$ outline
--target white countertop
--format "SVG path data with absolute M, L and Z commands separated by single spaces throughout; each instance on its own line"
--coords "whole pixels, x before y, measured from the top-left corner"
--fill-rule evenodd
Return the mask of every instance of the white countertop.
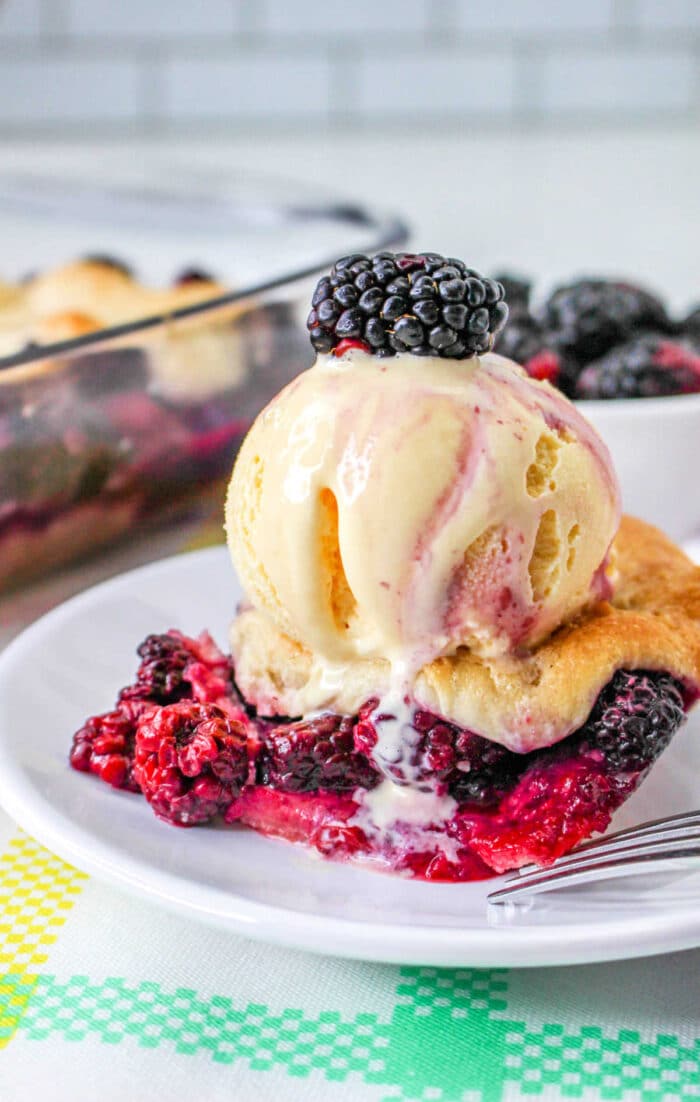
M 80 169 L 94 179 L 108 179 L 113 168 L 136 161 L 169 166 L 167 176 L 177 164 L 270 173 L 319 185 L 331 192 L 402 213 L 414 228 L 413 245 L 463 257 L 484 270 L 506 265 L 553 279 L 580 273 L 616 272 L 665 290 L 679 308 L 700 297 L 700 259 L 697 194 L 700 175 L 700 138 L 690 129 L 666 133 L 660 128 L 652 130 L 533 134 L 477 136 L 388 133 L 295 136 L 138 142 L 123 141 L 89 145 L 5 143 L 2 155 L 3 168 L 52 173 Z

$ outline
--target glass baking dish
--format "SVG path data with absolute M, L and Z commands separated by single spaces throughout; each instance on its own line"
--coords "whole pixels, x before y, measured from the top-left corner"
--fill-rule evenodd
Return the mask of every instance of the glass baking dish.
M 3 241 L 2 279 L 19 281 L 26 268 L 38 270 L 87 254 L 115 255 L 128 263 L 143 283 L 161 284 L 186 268 L 204 269 L 232 291 L 170 312 L 141 318 L 57 343 L 28 346 L 0 360 L 0 590 L 20 584 L 151 525 L 220 503 L 239 442 L 259 409 L 314 357 L 304 325 L 314 279 L 341 254 L 400 245 L 408 235 L 401 220 L 309 194 L 301 186 L 250 177 L 192 176 L 180 168 L 151 178 L 136 174 L 103 187 L 72 179 L 0 176 L 0 236 Z

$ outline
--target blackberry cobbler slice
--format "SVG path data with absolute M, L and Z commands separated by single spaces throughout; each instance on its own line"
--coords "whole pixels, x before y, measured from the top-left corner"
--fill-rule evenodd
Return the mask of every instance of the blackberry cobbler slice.
M 608 824 L 614 812 L 640 784 L 679 728 L 700 687 L 700 569 L 657 530 L 620 514 L 619 489 L 606 447 L 581 415 L 552 385 L 489 351 L 507 316 L 503 286 L 450 257 L 384 253 L 342 258 L 319 283 L 308 323 L 317 363 L 287 386 L 257 419 L 235 463 L 226 510 L 228 543 L 247 598 L 232 622 L 230 659 L 205 634 L 194 640 L 174 631 L 144 640 L 134 683 L 121 691 L 113 711 L 90 720 L 74 737 L 72 764 L 116 786 L 141 791 L 161 820 L 188 827 L 217 818 L 312 847 L 325 856 L 430 880 L 455 881 L 485 878 L 532 861 L 547 864 Z M 625 320 L 626 298 L 610 321 Z

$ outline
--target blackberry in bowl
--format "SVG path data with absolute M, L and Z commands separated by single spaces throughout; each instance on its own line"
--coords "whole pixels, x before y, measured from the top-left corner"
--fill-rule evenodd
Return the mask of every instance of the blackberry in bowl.
M 588 278 L 558 286 L 547 298 L 534 296 L 514 310 L 496 341 L 495 350 L 516 360 L 535 378 L 545 378 L 577 402 L 610 446 L 628 509 L 656 523 L 678 539 L 700 530 L 700 483 L 695 476 L 700 428 L 700 328 L 697 309 L 681 317 L 673 317 L 659 296 L 628 281 Z
M 443 280 L 462 297 L 480 277 L 460 261 L 424 254 L 383 254 L 373 259 L 355 254 L 341 259 L 319 282 L 308 324 L 316 363 L 286 386 L 255 421 L 233 467 L 225 513 L 229 549 L 246 597 L 232 619 L 229 660 L 204 637 L 197 642 L 172 631 L 143 641 L 134 683 L 122 690 L 112 711 L 88 721 L 74 736 L 73 765 L 125 788 L 139 787 L 159 818 L 184 827 L 217 819 L 312 848 L 325 857 L 432 881 L 470 881 L 533 862 L 548 864 L 606 826 L 666 750 L 700 691 L 700 570 L 660 532 L 621 513 L 619 485 L 606 446 L 578 408 L 545 378 L 536 378 L 503 355 L 468 346 L 469 314 L 446 314 Z M 376 293 L 365 320 L 345 317 L 370 290 Z M 506 307 L 487 317 L 486 346 L 497 338 Z M 450 343 L 431 343 L 432 331 L 455 322 Z M 415 340 L 401 336 L 403 318 L 416 323 Z M 410 304 L 431 301 L 440 315 L 414 310 Z M 494 307 L 503 304 L 503 288 L 493 280 Z M 375 345 L 371 321 L 388 322 Z M 105 770 L 102 755 L 112 748 L 116 761 Z

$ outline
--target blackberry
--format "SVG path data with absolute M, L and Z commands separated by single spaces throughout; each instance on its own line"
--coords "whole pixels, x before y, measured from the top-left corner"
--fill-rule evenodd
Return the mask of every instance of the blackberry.
M 686 335 L 696 346 L 700 345 L 700 305 L 697 306 L 684 318 L 679 327 L 682 334 Z
M 465 266 L 462 261 L 432 253 L 416 254 L 382 252 L 371 258 L 361 254 L 346 256 L 337 261 L 328 275 L 319 280 L 312 299 L 312 308 L 307 320 L 311 341 L 317 352 L 342 354 L 348 342 L 356 343 L 378 356 L 389 356 L 409 352 L 416 355 L 435 355 L 448 358 L 466 358 L 488 351 L 509 315 L 502 285 Z
M 410 742 L 407 759 L 389 763 L 383 762 L 383 767 L 397 784 L 410 784 L 424 790 L 436 789 L 440 793 L 448 793 L 460 803 L 470 803 L 485 806 L 497 803 L 527 764 L 524 756 L 514 754 L 498 744 L 457 726 L 428 711 L 420 709 L 414 713 L 412 724 L 415 737 Z M 361 709 L 355 729 L 355 746 L 371 760 L 377 742 L 376 719 L 376 700 L 371 700 Z
M 554 333 L 560 346 L 566 349 L 583 364 L 602 356 L 611 348 L 641 329 L 671 332 L 672 326 L 662 302 L 656 297 L 641 288 L 622 282 L 597 279 L 586 279 L 557 288 L 550 296 L 543 309 L 542 320 L 545 328 Z
M 513 360 L 523 366 L 530 376 L 536 379 L 545 380 L 564 389 L 564 381 L 568 385 L 572 372 L 571 361 L 563 356 L 551 334 L 547 333 L 537 319 L 525 309 L 520 308 L 512 311 L 507 323 L 495 342 L 494 351 Z
M 512 273 L 499 273 L 491 277 L 503 286 L 510 311 L 523 310 L 529 310 L 532 287 L 532 282 L 526 278 Z
M 204 632 L 195 640 L 174 629 L 165 633 L 149 635 L 136 650 L 141 661 L 133 684 L 123 689 L 119 695 L 119 700 L 143 700 L 162 705 L 193 697 L 200 702 L 219 702 L 220 697 L 235 694 L 231 661 L 218 649 L 208 633 Z
M 603 752 L 607 767 L 617 772 L 636 772 L 647 769 L 661 754 L 685 718 L 682 686 L 668 674 L 652 671 L 636 671 L 620 670 L 602 691 L 586 724 L 580 734 L 582 742 Z
M 72 767 L 78 771 L 92 773 L 111 786 L 137 792 L 141 790 L 134 776 L 134 752 L 136 728 L 141 715 L 149 706 L 145 701 L 122 701 L 113 711 L 90 717 L 74 735 L 69 760 Z
M 206 631 L 195 639 L 173 630 L 159 635 L 149 635 L 136 650 L 141 660 L 134 682 L 120 691 L 114 709 L 106 713 L 90 717 L 74 735 L 69 761 L 76 770 L 95 774 L 114 787 L 138 791 L 139 785 L 134 776 L 134 751 L 137 726 L 144 712 L 158 707 L 188 700 L 204 705 L 217 705 L 231 721 L 246 727 L 253 741 L 256 736 L 256 725 L 248 716 L 233 680 L 233 670 L 229 659 L 218 648 Z
M 328 713 L 315 719 L 277 726 L 265 734 L 262 750 L 257 763 L 259 783 L 283 789 L 289 792 L 306 792 L 319 790 L 348 791 L 360 786 L 370 790 L 379 780 L 379 776 L 364 754 L 356 751 L 353 738 L 354 719 Z
M 247 732 L 245 726 L 231 719 L 217 706 L 184 700 L 174 704 L 147 709 L 138 723 L 135 740 L 134 775 L 144 795 L 158 817 L 175 825 L 190 826 L 209 821 L 227 809 L 238 796 L 248 777 Z
M 575 398 L 590 399 L 648 398 L 700 392 L 700 354 L 685 343 L 648 333 L 613 349 L 598 360 L 591 363 L 582 371 L 575 384 Z
M 173 631 L 168 633 L 150 635 L 137 647 L 137 653 L 141 660 L 134 683 L 121 691 L 119 699 L 145 699 L 160 704 L 169 704 L 178 701 L 191 693 L 191 689 L 184 676 L 187 665 L 194 655 L 180 633 Z

